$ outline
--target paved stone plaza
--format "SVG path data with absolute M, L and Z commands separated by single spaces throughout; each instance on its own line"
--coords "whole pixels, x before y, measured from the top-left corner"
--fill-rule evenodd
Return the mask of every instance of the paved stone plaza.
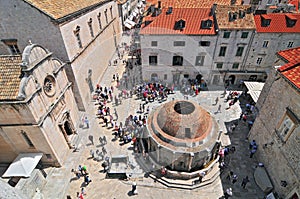
M 76 198 L 76 192 L 80 192 L 81 187 L 85 187 L 87 193 L 83 198 L 105 199 L 122 198 L 188 198 L 215 199 L 222 198 L 224 190 L 231 186 L 233 190 L 233 198 L 245 198 L 254 199 L 263 198 L 264 194 L 255 183 L 253 176 L 254 169 L 257 164 L 255 157 L 250 159 L 247 136 L 249 130 L 246 123 L 238 120 L 241 112 L 241 107 L 244 108 L 245 102 L 242 101 L 237 103 L 227 110 L 228 104 L 224 102 L 223 92 L 225 88 L 213 88 L 209 87 L 209 91 L 201 91 L 197 97 L 189 96 L 189 100 L 195 101 L 208 111 L 218 122 L 220 126 L 222 144 L 225 146 L 229 145 L 237 147 L 235 153 L 229 154 L 226 158 L 227 167 L 217 180 L 210 185 L 193 190 L 175 189 L 170 189 L 148 177 L 144 177 L 143 171 L 135 161 L 131 144 L 119 145 L 119 141 L 113 141 L 112 129 L 103 126 L 100 121 L 96 116 L 96 107 L 95 102 L 91 101 L 84 116 L 87 116 L 90 122 L 90 128 L 78 128 L 78 151 L 70 153 L 63 167 L 50 169 L 47 183 L 40 194 L 36 194 L 35 198 L 67 198 L 67 194 L 72 198 Z M 99 137 L 106 136 L 108 142 L 105 146 L 109 156 L 114 155 L 128 155 L 131 164 L 135 165 L 135 176 L 130 180 L 106 179 L 102 169 L 101 162 L 94 161 L 90 155 L 90 150 L 101 150 L 102 147 L 99 142 Z M 119 117 L 118 122 L 125 122 L 125 118 L 131 114 L 136 115 L 142 100 L 137 100 L 135 96 L 133 98 L 123 99 L 121 105 L 115 106 L 111 103 L 107 104 L 111 107 L 111 113 L 116 109 Z M 117 66 L 109 66 L 104 75 L 99 78 L 100 86 L 116 86 L 116 82 L 112 82 L 112 75 L 117 73 L 121 76 L 126 68 L 120 60 Z M 77 165 L 86 165 L 92 182 L 87 186 L 85 186 L 82 176 L 78 181 L 70 169 L 79 167 Z M 238 179 L 237 183 L 233 184 L 226 178 L 227 173 L 231 170 L 238 175 Z M 227 128 L 233 120 L 240 122 L 233 133 L 227 133 Z M 168 100 L 177 99 L 184 99 L 184 96 L 177 90 L 175 94 L 169 95 Z M 131 187 L 132 181 L 136 181 L 137 185 L 138 195 L 131 196 Z M 242 179 L 246 176 L 249 176 L 250 181 L 244 190 L 241 186 Z M 149 104 L 151 110 L 162 104 L 156 101 Z M 221 104 L 221 113 L 216 113 L 219 104 Z M 130 42 L 130 38 L 123 37 L 124 42 Z M 214 105 L 216 97 L 219 97 L 218 105 Z M 115 88 L 114 95 L 121 91 Z M 94 144 L 90 141 L 92 136 Z

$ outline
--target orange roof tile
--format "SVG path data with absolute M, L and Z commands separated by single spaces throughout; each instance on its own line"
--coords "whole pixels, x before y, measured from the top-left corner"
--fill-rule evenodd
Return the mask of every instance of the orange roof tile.
M 248 14 L 246 13 L 247 9 L 252 6 L 244 6 L 240 5 L 236 6 L 231 6 L 217 5 L 216 11 L 215 13 L 217 22 L 219 29 L 255 29 L 255 25 L 254 18 L 252 13 Z M 237 18 L 235 20 L 229 21 L 229 16 L 230 12 L 232 14 L 236 14 Z
M 256 31 L 259 32 L 264 33 L 262 32 L 269 33 L 271 32 L 276 33 L 285 33 L 283 32 L 290 33 L 300 33 L 300 15 L 299 13 L 295 14 L 289 13 L 290 14 L 280 13 L 269 13 L 271 14 L 263 15 L 255 15 L 254 18 L 256 26 Z M 296 19 L 296 22 L 294 26 L 290 27 L 287 26 L 287 18 L 294 19 Z M 265 27 L 262 26 L 262 17 L 266 19 L 270 19 L 270 25 Z
M 283 75 L 292 83 L 298 88 L 300 89 L 300 47 L 296 47 L 298 48 L 294 48 L 282 51 L 279 51 L 277 54 L 287 61 L 288 63 L 282 66 L 277 70 Z
M 100 3 L 105 1 L 107 0 L 23 0 L 31 5 L 44 12 L 54 19 L 58 19 L 86 8 Z
M 161 2 L 161 7 L 164 8 L 171 6 L 174 8 L 211 8 L 213 4 L 224 5 L 231 5 L 231 0 L 213 0 L 215 1 L 209 0 L 160 0 Z M 147 0 L 147 5 L 157 5 L 159 0 Z M 241 5 L 242 0 L 236 0 L 235 5 Z
M 0 101 L 11 100 L 16 100 L 16 98 L 18 94 L 20 82 L 21 69 L 20 64 L 22 61 L 21 56 L 0 56 L 0 69 L 1 73 L 0 78 Z
M 214 23 L 212 23 L 212 27 L 210 29 L 206 29 L 200 28 L 201 22 L 204 20 L 211 19 L 209 20 L 214 21 L 212 16 L 209 15 L 211 10 L 207 8 L 174 8 L 171 14 L 166 14 L 167 9 L 162 9 L 162 13 L 158 16 L 152 19 L 154 20 L 148 25 L 141 28 L 140 34 L 175 34 L 198 35 L 214 35 L 216 34 L 215 30 Z M 175 23 L 180 19 L 185 19 L 185 27 L 181 30 L 174 30 Z

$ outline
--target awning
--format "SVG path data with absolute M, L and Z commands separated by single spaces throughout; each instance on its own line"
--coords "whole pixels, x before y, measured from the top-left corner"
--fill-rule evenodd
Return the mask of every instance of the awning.
M 124 25 L 126 28 L 131 29 L 132 27 L 133 26 L 128 23 L 126 22 L 125 21 Z
M 35 168 L 42 157 L 43 155 L 43 153 L 20 153 L 16 158 L 10 165 L 6 171 L 2 176 L 3 177 L 30 177 L 31 174 L 34 169 Z
M 128 19 L 125 21 L 125 25 L 126 23 L 132 26 L 135 26 L 136 23 L 135 22 Z
M 258 102 L 257 101 L 263 88 L 264 84 L 265 83 L 258 82 L 254 82 L 244 81 L 245 86 L 247 87 L 248 91 L 247 93 L 251 96 L 254 102 Z

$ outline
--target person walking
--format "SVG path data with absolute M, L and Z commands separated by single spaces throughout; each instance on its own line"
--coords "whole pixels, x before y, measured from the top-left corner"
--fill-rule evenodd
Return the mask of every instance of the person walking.
M 232 192 L 232 188 L 228 188 L 228 190 L 227 188 L 224 194 L 225 199 L 227 199 L 233 195 Z
M 246 185 L 249 181 L 248 176 L 244 177 L 246 178 L 243 178 L 241 185 L 245 190 Z
M 219 100 L 219 98 L 217 96 L 215 100 L 215 105 L 217 105 Z
M 87 117 L 85 117 L 84 120 L 84 122 L 86 126 L 86 128 L 89 128 L 89 121 Z
M 237 181 L 238 177 L 235 173 L 232 177 L 232 184 L 235 184 Z
M 137 183 L 135 182 L 133 182 L 132 186 L 132 190 L 131 191 L 133 195 L 137 195 Z
M 218 108 L 217 113 L 221 113 L 221 103 Z

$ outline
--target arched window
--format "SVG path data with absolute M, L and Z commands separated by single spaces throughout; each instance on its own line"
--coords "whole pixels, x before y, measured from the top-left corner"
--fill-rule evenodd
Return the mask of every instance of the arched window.
M 80 26 L 77 26 L 75 30 L 74 29 L 74 34 L 77 40 L 77 41 L 79 48 L 82 48 L 82 44 L 80 36 Z
M 92 18 L 90 18 L 88 22 L 88 24 L 90 32 L 91 37 L 94 37 L 94 35 L 92 23 Z
M 102 29 L 101 18 L 101 14 L 100 12 L 97 16 L 99 27 L 100 31 Z
M 151 76 L 151 81 L 158 81 L 158 77 L 157 73 L 152 73 Z

